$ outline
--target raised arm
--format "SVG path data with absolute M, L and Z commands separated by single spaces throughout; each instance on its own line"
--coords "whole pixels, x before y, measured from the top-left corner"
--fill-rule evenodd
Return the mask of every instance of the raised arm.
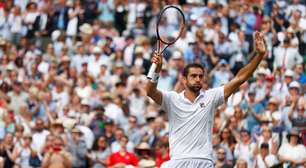
M 249 63 L 238 72 L 238 73 L 229 83 L 225 84 L 224 89 L 224 93 L 225 99 L 227 98 L 234 92 L 238 89 L 240 85 L 246 81 L 253 73 L 256 69 L 259 64 L 265 55 L 267 50 L 266 47 L 264 40 L 263 34 L 259 32 L 256 31 L 253 35 L 254 37 L 254 45 L 255 51 L 254 56 L 250 63 Z
M 146 84 L 146 90 L 147 96 L 148 96 L 154 100 L 157 104 L 161 105 L 162 103 L 162 93 L 156 88 L 157 84 L 158 77 L 161 70 L 162 64 L 162 59 L 163 59 L 161 54 L 155 53 L 154 52 L 154 56 L 152 58 L 152 63 L 158 64 L 157 65 L 157 69 L 156 67 L 155 75 L 154 79 L 148 80 Z

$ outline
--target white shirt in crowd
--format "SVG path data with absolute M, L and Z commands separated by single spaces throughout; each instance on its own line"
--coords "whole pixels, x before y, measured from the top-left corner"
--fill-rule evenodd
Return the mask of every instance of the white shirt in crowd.
M 302 57 L 299 53 L 297 48 L 287 48 L 287 49 L 283 47 L 278 47 L 274 49 L 274 57 L 275 55 L 274 62 L 274 67 L 283 67 L 283 66 L 287 69 L 292 69 L 292 68 L 295 64 L 299 64 L 303 62 L 303 58 Z
M 105 65 L 109 66 L 110 65 L 110 61 L 109 57 L 105 56 L 106 55 L 101 55 L 98 59 L 98 60 L 94 57 L 96 56 L 92 56 L 89 58 L 88 65 L 88 70 L 91 75 L 96 78 L 98 75 L 100 71 L 100 67 L 101 65 Z
M 89 57 L 87 55 L 83 55 L 77 54 L 72 57 L 71 66 L 76 68 L 78 73 L 79 74 L 82 70 L 82 64 L 87 63 L 88 63 L 88 61 Z
M 104 112 L 105 116 L 106 116 L 114 121 L 115 123 L 121 125 L 119 126 L 123 126 L 122 122 L 123 123 L 125 119 L 122 109 L 120 107 L 113 103 L 108 103 L 110 104 L 105 105 L 105 114 Z
M 21 33 L 22 29 L 22 16 L 15 16 L 14 14 L 10 14 L 8 18 L 9 25 L 11 26 L 10 31 L 13 33 Z
M 67 92 L 63 91 L 59 93 L 54 90 L 53 89 L 52 94 L 53 101 L 54 101 L 58 104 L 56 104 L 59 111 L 61 111 L 61 109 L 69 103 L 69 96 Z
M 263 159 L 262 155 L 257 155 L 255 159 L 255 160 L 257 167 L 258 168 L 266 168 L 267 166 L 269 167 L 273 167 L 271 166 L 278 164 L 276 163 L 280 163 L 279 162 L 276 156 L 272 154 L 270 154 L 264 158 Z
M 137 95 L 133 94 L 132 95 L 128 97 L 129 101 L 129 108 L 131 115 L 133 115 L 137 117 L 138 123 L 142 124 L 145 123 L 145 119 L 144 114 L 146 110 L 146 97 L 139 95 L 141 96 L 135 96 Z
M 248 165 L 248 168 L 252 168 L 254 163 L 254 156 L 253 154 L 256 147 L 256 144 L 255 143 L 251 143 L 247 145 L 245 144 L 239 143 L 237 144 L 236 145 L 234 150 L 234 154 L 235 158 L 239 159 L 243 159 L 243 160 L 247 161 Z
M 304 160 L 306 157 L 306 149 L 304 145 L 300 144 L 299 144 L 295 146 L 293 146 L 288 143 L 284 143 L 284 145 L 283 143 L 279 149 L 278 154 L 284 157 L 289 158 L 293 160 L 300 161 Z
M 42 151 L 43 146 L 44 146 L 47 135 L 49 135 L 50 132 L 48 130 L 44 130 L 40 132 L 35 132 L 32 136 L 33 141 L 32 143 L 34 147 L 34 150 L 39 152 Z

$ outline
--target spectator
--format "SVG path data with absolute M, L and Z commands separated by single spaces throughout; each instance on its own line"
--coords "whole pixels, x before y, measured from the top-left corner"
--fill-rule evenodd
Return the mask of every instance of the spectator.
M 210 73 L 210 75 L 213 81 L 213 86 L 216 87 L 220 86 L 228 82 L 233 76 L 234 75 L 230 72 L 230 68 L 226 60 L 222 59 L 218 64 Z
M 109 118 L 113 120 L 117 125 L 123 126 L 124 118 L 123 110 L 117 105 L 113 102 L 113 98 L 111 97 L 110 93 L 106 93 L 102 95 L 102 100 L 104 104 L 105 111 L 105 115 Z
M 44 125 L 44 121 L 43 120 L 38 118 L 35 122 L 35 134 L 34 132 L 32 136 L 33 138 L 33 145 L 35 150 L 39 152 L 42 151 L 44 143 L 46 139 L 50 132 L 49 131 L 45 129 Z
M 13 89 L 12 91 L 8 93 L 8 97 L 9 96 L 11 101 L 10 102 L 11 109 L 13 109 L 15 114 L 19 114 L 19 110 L 22 105 L 25 104 L 29 96 L 28 93 L 24 92 L 22 88 L 22 84 L 21 83 L 16 81 L 13 85 Z
M 247 128 L 249 131 L 253 131 L 256 126 L 259 126 L 260 122 L 254 117 L 257 115 L 261 115 L 264 109 L 264 107 L 262 103 L 258 102 L 255 101 L 256 94 L 255 89 L 251 89 L 253 90 L 249 90 L 248 95 L 248 100 L 243 103 L 247 103 L 248 109 L 249 107 L 246 120 Z
M 138 166 L 138 160 L 135 154 L 127 151 L 127 145 L 129 141 L 127 137 L 126 136 L 122 136 L 119 141 L 120 145 L 120 150 L 110 155 L 108 163 L 109 163 L 108 166 L 117 167 L 122 167 L 130 165 L 134 166 Z
M 254 164 L 254 160 L 253 159 L 254 155 L 254 151 L 256 147 L 256 146 L 251 140 L 250 133 L 246 130 L 241 130 L 240 133 L 240 138 L 238 141 L 238 142 L 235 147 L 234 154 L 235 158 L 239 160 L 240 159 L 242 159 L 246 162 L 243 164 L 238 161 L 237 160 L 236 166 L 239 167 L 239 165 L 245 165 L 246 167 L 250 166 L 251 168 Z
M 274 62 L 274 68 L 277 67 L 281 67 L 287 69 L 291 69 L 295 64 L 299 64 L 302 62 L 302 58 L 300 54 L 298 52 L 296 48 L 292 48 L 290 45 L 290 39 L 286 38 L 287 39 L 284 39 L 283 45 L 278 47 L 274 49 L 274 57 L 275 55 Z
M 102 168 L 107 167 L 108 164 L 107 159 L 111 154 L 111 151 L 108 144 L 107 145 L 106 138 L 102 136 L 98 138 L 97 139 L 90 154 L 89 153 L 89 158 L 93 167 L 94 168 Z
M 288 143 L 283 143 L 280 148 L 278 152 L 279 159 L 287 166 L 292 166 L 303 167 L 304 163 L 305 165 L 306 157 L 306 153 L 305 146 L 301 144 L 300 143 L 301 138 L 298 131 L 297 132 L 296 128 L 293 128 L 288 135 Z
M 152 151 L 148 143 L 144 142 L 141 142 L 135 149 L 136 153 L 138 154 L 139 162 L 139 167 L 147 168 L 148 167 L 155 167 L 155 161 L 152 156 Z
M 229 164 L 228 164 L 225 155 L 226 157 L 226 152 L 223 148 L 219 148 L 217 152 L 217 159 L 215 167 L 218 168 L 228 168 L 233 167 Z
M 170 77 L 169 71 L 167 66 L 163 66 L 161 71 L 161 75 L 159 79 L 159 84 L 158 82 L 157 88 L 160 90 L 167 91 L 171 91 L 173 88 L 173 84 L 175 79 L 171 76 Z
M 11 133 L 7 133 L 4 138 L 0 145 L 0 156 L 2 160 L 0 163 L 2 167 L 13 167 L 14 165 L 14 161 L 12 157 L 12 155 L 14 148 L 14 140 L 13 142 L 14 135 Z
M 270 154 L 269 146 L 270 145 L 266 143 L 262 143 L 260 146 L 260 153 L 258 154 L 257 155 L 255 159 L 255 167 L 262 168 L 267 167 L 271 167 L 276 165 L 277 163 L 278 165 L 278 160 L 276 155 L 274 154 Z
M 42 163 L 42 167 L 45 168 L 72 168 L 72 157 L 69 152 L 67 152 L 64 148 L 64 142 L 62 138 L 58 136 L 56 136 L 53 143 L 50 147 L 48 152 L 45 155 Z
M 126 136 L 125 135 L 124 130 L 121 128 L 117 128 L 115 131 L 115 140 L 111 145 L 111 149 L 112 153 L 119 152 L 122 147 L 121 141 L 122 137 Z M 134 145 L 132 141 L 131 143 L 130 139 L 125 146 L 125 147 L 127 151 L 132 153 L 133 151 L 134 153 Z
M 232 151 L 234 150 L 235 144 L 235 138 L 231 133 L 231 132 L 228 128 L 224 128 L 221 132 L 221 143 L 220 141 L 221 146 L 227 149 L 227 153 L 226 154 L 227 158 L 226 158 L 228 162 L 232 161 L 233 160 Z
M 71 132 L 71 140 L 68 141 L 67 147 L 67 151 L 71 154 L 72 158 L 72 167 L 74 168 L 78 168 L 85 167 L 86 165 L 86 156 L 87 150 L 85 142 L 81 139 L 82 133 L 78 128 L 73 128 Z
M 13 161 L 14 161 L 17 166 L 22 167 L 30 167 L 30 159 L 31 155 L 37 156 L 36 155 L 38 154 L 37 151 L 33 150 L 32 143 L 32 135 L 28 133 L 26 133 L 23 135 L 23 139 L 24 143 L 23 142 L 22 146 L 15 146 L 15 147 L 11 156 Z
M 106 117 L 104 114 L 105 110 L 103 106 L 97 106 L 95 109 L 95 115 L 92 121 L 89 126 L 91 130 L 92 130 L 94 134 L 96 139 L 101 136 L 105 134 L 105 126 L 106 122 L 105 124 L 107 118 Z
M 169 145 L 167 141 L 159 141 L 156 146 L 155 152 L 156 158 L 156 166 L 159 167 L 163 164 L 162 163 L 167 161 L 170 160 L 169 147 Z
M 138 126 L 139 126 L 138 122 L 137 117 L 133 116 L 130 116 L 128 120 L 128 126 L 126 130 L 125 129 L 126 136 L 127 134 L 129 138 L 133 144 L 139 144 L 141 141 L 141 136 L 142 138 L 141 132 Z

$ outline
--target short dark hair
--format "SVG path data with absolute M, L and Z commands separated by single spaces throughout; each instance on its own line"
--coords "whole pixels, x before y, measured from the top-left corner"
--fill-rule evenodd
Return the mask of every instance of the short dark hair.
M 186 77 L 187 77 L 188 73 L 189 73 L 189 69 L 194 68 L 199 68 L 203 70 L 204 73 L 204 68 L 201 64 L 195 63 L 191 63 L 193 64 L 189 64 L 186 66 L 185 67 L 183 71 L 183 76 Z
M 262 143 L 260 147 L 261 149 L 266 148 L 264 149 L 269 149 L 269 144 L 267 143 Z

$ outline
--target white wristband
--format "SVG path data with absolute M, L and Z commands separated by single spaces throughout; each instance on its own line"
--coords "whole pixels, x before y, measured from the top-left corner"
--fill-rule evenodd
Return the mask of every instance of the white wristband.
M 153 73 L 153 75 L 150 81 L 153 83 L 157 83 L 159 78 L 159 73 Z

